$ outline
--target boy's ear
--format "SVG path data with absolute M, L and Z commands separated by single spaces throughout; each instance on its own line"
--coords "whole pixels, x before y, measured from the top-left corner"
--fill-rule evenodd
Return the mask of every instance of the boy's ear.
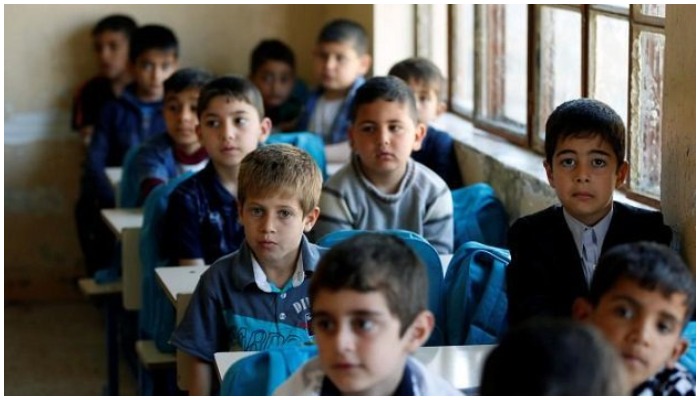
M 687 349 L 689 344 L 687 340 L 681 337 L 679 337 L 676 344 L 674 346 L 672 353 L 670 357 L 665 364 L 667 368 L 672 369 L 680 357 Z
M 575 320 L 579 321 L 583 321 L 587 320 L 593 311 L 593 306 L 589 301 L 582 297 L 577 297 L 572 306 L 572 316 Z
M 263 143 L 266 141 L 270 134 L 272 130 L 272 124 L 271 120 L 267 117 L 263 117 L 261 121 L 261 134 L 259 138 L 259 143 Z
M 436 116 L 439 116 L 443 114 L 447 109 L 447 105 L 445 101 L 438 101 Z
M 548 163 L 546 159 L 543 162 L 543 166 L 546 172 L 547 177 L 550 185 L 553 189 L 555 187 L 553 181 L 553 173 L 551 164 Z
M 318 207 L 314 207 L 304 218 L 304 232 L 309 232 L 313 227 L 318 219 L 318 218 L 320 214 L 320 208 Z
M 366 75 L 371 67 L 372 59 L 371 55 L 366 53 L 360 56 L 360 71 L 362 76 Z
M 629 164 L 627 161 L 623 161 L 621 165 L 618 168 L 616 174 L 616 188 L 620 188 L 624 183 L 626 179 L 629 169 Z
M 416 317 L 411 325 L 404 334 L 408 353 L 411 353 L 424 344 L 429 338 L 435 323 L 434 315 L 429 310 L 422 310 Z
M 419 122 L 416 126 L 416 136 L 413 148 L 414 151 L 420 150 L 422 145 L 422 142 L 427 132 L 427 128 L 425 124 Z
M 202 123 L 197 123 L 195 126 L 195 132 L 198 139 L 201 144 L 202 142 L 201 124 Z

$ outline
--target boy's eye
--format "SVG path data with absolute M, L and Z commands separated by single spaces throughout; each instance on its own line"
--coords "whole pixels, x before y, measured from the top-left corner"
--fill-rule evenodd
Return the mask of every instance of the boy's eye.
M 360 332 L 364 332 L 364 333 L 372 331 L 376 327 L 376 323 L 373 320 L 364 318 L 357 318 L 352 320 L 352 324 L 353 330 Z
M 561 159 L 559 163 L 562 167 L 567 168 L 572 168 L 575 166 L 576 162 L 573 158 L 563 158 L 565 159 Z
M 178 103 L 174 102 L 173 102 L 166 104 L 166 109 L 171 112 L 176 113 L 178 112 L 180 108 Z
M 218 128 L 220 125 L 220 121 L 216 119 L 209 119 L 204 121 L 204 126 L 211 128 Z
M 626 306 L 618 306 L 613 309 L 614 314 L 619 317 L 626 319 L 628 319 L 632 318 L 633 314 L 633 310 L 630 308 Z
M 255 217 L 257 217 L 262 216 L 264 212 L 262 208 L 258 207 L 251 207 L 249 210 L 250 214 Z
M 233 120 L 233 121 L 236 126 L 240 126 L 242 127 L 247 125 L 248 123 L 248 119 L 244 117 L 235 117 Z
M 285 219 L 292 217 L 294 215 L 292 211 L 285 209 L 278 211 L 278 214 L 280 218 Z
M 197 106 L 196 104 L 192 104 L 190 107 L 190 111 L 194 113 L 195 115 L 197 112 Z
M 321 317 L 319 319 L 318 317 L 312 319 L 312 325 L 315 332 L 327 332 L 331 331 L 335 329 L 335 325 L 330 319 Z
M 403 126 L 399 124 L 393 124 L 389 125 L 389 131 L 396 134 L 401 133 L 403 130 Z
M 607 161 L 604 159 L 600 158 L 596 158 L 591 161 L 591 165 L 596 168 L 604 168 L 606 165 L 607 167 Z
M 360 132 L 365 133 L 371 134 L 372 133 L 375 131 L 375 126 L 372 124 L 361 124 L 359 128 Z

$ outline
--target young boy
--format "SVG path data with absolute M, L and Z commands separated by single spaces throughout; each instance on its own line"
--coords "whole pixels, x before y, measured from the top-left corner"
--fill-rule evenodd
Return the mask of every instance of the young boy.
M 483 367 L 479 394 L 485 396 L 623 396 L 629 393 L 624 366 L 616 351 L 595 328 L 574 321 L 543 318 L 530 320 L 507 333 L 498 345 L 488 356 Z
M 389 75 L 398 77 L 406 82 L 412 90 L 416 98 L 419 122 L 425 124 L 428 128 L 420 148 L 412 153 L 412 158 L 428 167 L 442 177 L 451 189 L 456 189 L 462 187 L 463 183 L 454 145 L 454 140 L 449 134 L 430 125 L 446 110 L 445 95 L 445 81 L 439 68 L 428 59 L 418 57 L 404 60 L 394 65 L 389 71 Z
M 629 167 L 625 159 L 625 130 L 622 120 L 607 104 L 591 99 L 583 98 L 566 102 L 557 107 L 547 120 L 545 143 L 546 159 L 543 164 L 549 181 L 561 203 L 516 221 L 509 230 L 508 239 L 512 260 L 507 270 L 507 289 L 509 309 L 509 319 L 511 326 L 535 315 L 570 317 L 572 304 L 577 297 L 585 297 L 588 293 L 591 279 L 600 254 L 617 244 L 646 240 L 669 244 L 672 236 L 671 229 L 664 225 L 662 213 L 644 210 L 613 201 L 613 193 L 624 181 Z
M 222 256 L 237 250 L 243 242 L 243 228 L 239 225 L 235 194 L 239 181 L 238 177 L 242 159 L 266 140 L 271 128 L 270 120 L 264 117 L 262 97 L 253 84 L 242 78 L 229 76 L 215 79 L 203 87 L 200 93 L 197 109 L 199 120 L 196 133 L 211 159 L 204 169 L 181 183 L 173 192 L 169 198 L 165 220 L 168 257 L 174 265 L 209 265 Z
M 599 328 L 622 356 L 633 395 L 695 395 L 695 378 L 677 362 L 688 346 L 688 342 L 680 336 L 684 326 L 695 313 L 695 280 L 679 256 L 667 247 L 650 241 L 616 246 L 603 256 L 594 274 L 588 296 L 577 299 L 573 307 L 574 317 L 588 322 Z
M 352 125 L 349 130 L 350 145 L 354 153 L 350 163 L 344 166 L 325 183 L 321 198 L 321 216 L 314 232 L 317 239 L 333 231 L 347 229 L 381 230 L 386 229 L 405 229 L 423 236 L 442 254 L 452 253 L 453 243 L 453 207 L 451 193 L 445 182 L 435 173 L 423 165 L 411 160 L 411 152 L 419 148 L 425 133 L 425 126 L 418 122 L 414 95 L 405 83 L 396 77 L 376 77 L 369 80 L 357 91 L 351 110 Z
M 83 84 L 78 90 L 74 98 L 71 123 L 72 129 L 79 132 L 85 144 L 89 143 L 101 110 L 105 103 L 118 97 L 131 79 L 128 69 L 129 42 L 132 33 L 136 28 L 136 23 L 131 17 L 124 15 L 110 15 L 98 21 L 92 31 L 92 40 L 99 70 L 97 75 Z
M 212 383 L 219 381 L 212 372 L 215 352 L 235 350 L 252 351 L 284 346 L 301 345 L 311 341 L 309 326 L 310 316 L 308 294 L 309 277 L 313 272 L 323 250 L 307 241 L 303 233 L 310 230 L 319 215 L 318 201 L 322 183 L 321 172 L 313 159 L 304 151 L 289 145 L 278 144 L 264 146 L 247 155 L 241 163 L 238 185 L 239 217 L 245 229 L 245 242 L 238 251 L 218 260 L 201 277 L 185 316 L 173 334 L 172 343 L 193 358 L 190 395 L 207 395 L 212 393 Z M 206 112 L 201 120 L 206 124 Z
M 434 326 L 434 317 L 427 307 L 427 276 L 425 267 L 418 257 L 404 242 L 390 235 L 369 233 L 355 236 L 333 247 L 322 258 L 312 279 L 309 291 L 314 337 L 318 346 L 319 355 L 307 363 L 275 391 L 275 395 L 371 395 L 378 396 L 401 395 L 461 395 L 461 393 L 440 377 L 433 374 L 410 355 L 427 340 Z
M 336 19 L 326 24 L 319 34 L 314 52 L 314 68 L 320 87 L 310 95 L 299 122 L 298 130 L 314 132 L 322 136 L 327 145 L 327 160 L 332 161 L 347 162 L 348 152 L 346 141 L 350 124 L 350 108 L 355 92 L 364 82 L 364 76 L 368 71 L 371 64 L 371 57 L 368 53 L 368 42 L 367 35 L 363 27 L 355 22 L 343 19 Z
M 282 41 L 274 39 L 268 39 L 260 42 L 252 52 L 250 66 L 250 79 L 256 86 L 262 95 L 265 108 L 265 115 L 272 120 L 273 131 L 280 132 L 290 132 L 295 130 L 301 111 L 308 95 L 306 86 L 301 80 L 296 79 L 295 58 L 291 49 Z
M 183 69 L 176 72 L 164 82 L 164 99 L 163 114 L 167 131 L 149 138 L 139 147 L 133 161 L 139 196 L 138 205 L 142 205 L 149 193 L 157 186 L 187 171 L 199 171 L 204 167 L 208 159 L 206 150 L 201 144 L 194 129 L 198 126 L 197 103 L 201 89 L 213 76 L 207 72 L 196 69 Z
M 104 171 L 106 166 L 120 166 L 128 150 L 148 138 L 166 129 L 162 114 L 163 82 L 177 69 L 178 45 L 177 39 L 170 29 L 157 25 L 147 25 L 139 28 L 132 34 L 129 47 L 130 71 L 135 83 L 126 87 L 121 95 L 116 99 L 107 103 L 102 110 L 89 147 L 81 184 L 81 194 L 75 209 L 79 236 L 89 273 L 95 269 L 107 267 L 111 264 L 114 244 L 114 237 L 101 220 L 100 209 L 115 207 L 115 194 Z

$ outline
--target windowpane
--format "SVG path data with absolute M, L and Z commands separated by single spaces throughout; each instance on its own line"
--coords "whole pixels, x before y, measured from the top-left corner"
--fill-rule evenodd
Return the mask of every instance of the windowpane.
M 649 16 L 659 17 L 661 18 L 665 18 L 665 4 L 641 4 L 641 10 L 642 14 Z
M 581 17 L 578 12 L 548 7 L 542 7 L 539 22 L 539 41 L 540 53 L 537 103 L 537 130 L 540 139 L 544 141 L 544 129 L 547 118 L 556 107 L 565 101 L 581 97 L 581 66 L 582 62 L 581 47 Z
M 632 65 L 631 115 L 630 120 L 630 157 L 631 167 L 630 186 L 633 191 L 656 198 L 660 198 L 661 156 L 661 136 L 663 77 L 663 59 L 665 39 L 663 34 L 645 30 L 638 29 L 635 33 L 633 44 Z
M 434 62 L 446 77 L 448 72 L 447 63 L 447 4 L 422 4 L 417 6 L 416 10 L 417 14 L 417 55 L 423 57 L 427 58 Z
M 591 40 L 592 51 L 591 56 L 590 83 L 592 97 L 602 101 L 609 105 L 622 117 L 623 121 L 627 121 L 628 100 L 629 30 L 629 23 L 626 19 L 609 17 L 598 13 L 592 13 Z
M 454 75 L 452 78 L 452 99 L 453 105 L 458 111 L 469 115 L 473 113 L 474 105 L 474 6 L 472 5 L 456 5 L 454 11 L 454 18 L 453 59 L 453 66 Z

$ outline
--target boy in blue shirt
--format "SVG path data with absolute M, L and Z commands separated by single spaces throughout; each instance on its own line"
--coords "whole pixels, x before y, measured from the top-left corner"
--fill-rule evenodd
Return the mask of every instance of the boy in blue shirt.
M 197 103 L 201 88 L 214 77 L 207 72 L 195 69 L 183 69 L 176 72 L 164 82 L 164 96 L 163 114 L 167 131 L 147 139 L 139 148 L 133 159 L 135 178 L 134 184 L 138 185 L 138 206 L 142 205 L 149 193 L 156 187 L 183 173 L 190 171 L 197 172 L 204 167 L 208 159 L 206 150 L 201 144 L 194 129 L 198 126 Z
M 563 103 L 553 111 L 546 123 L 545 149 L 546 159 L 543 164 L 550 184 L 554 189 L 561 204 L 519 219 L 512 225 L 508 233 L 508 242 L 511 254 L 511 262 L 506 271 L 509 319 L 511 327 L 536 314 L 571 318 L 571 307 L 576 297 L 585 297 L 589 292 L 590 282 L 600 254 L 618 244 L 647 240 L 669 245 L 673 233 L 663 222 L 663 216 L 660 212 L 644 210 L 613 201 L 613 191 L 624 183 L 629 166 L 625 159 L 625 128 L 621 118 L 607 105 L 597 100 L 582 98 Z
M 446 132 L 440 130 L 430 125 L 446 110 L 445 95 L 445 80 L 437 66 L 428 59 L 418 57 L 404 60 L 394 65 L 389 71 L 389 75 L 395 76 L 405 81 L 415 94 L 418 111 L 419 121 L 427 126 L 427 131 L 419 150 L 414 151 L 411 156 L 415 160 L 425 165 L 442 177 L 451 189 L 456 189 L 463 186 L 462 178 L 456 154 L 453 138 Z
M 318 202 L 322 183 L 321 172 L 312 157 L 302 150 L 286 144 L 274 144 L 261 147 L 246 156 L 241 163 L 238 184 L 238 213 L 245 230 L 245 242 L 239 250 L 216 261 L 201 277 L 185 315 L 172 337 L 172 343 L 192 358 L 190 395 L 208 395 L 212 393 L 212 384 L 219 381 L 212 372 L 215 352 L 237 350 L 254 351 L 283 346 L 299 346 L 311 341 L 308 291 L 309 279 L 324 249 L 308 242 L 304 234 L 312 228 L 319 214 Z M 206 123 L 206 114 L 201 121 Z
M 242 159 L 266 140 L 271 128 L 270 120 L 264 117 L 262 97 L 253 84 L 242 78 L 229 76 L 214 79 L 202 88 L 198 99 L 197 112 L 199 119 L 196 132 L 209 157 L 209 162 L 203 170 L 179 184 L 169 197 L 165 219 L 166 249 L 170 262 L 174 265 L 209 265 L 222 256 L 237 250 L 243 241 L 243 230 L 239 223 L 235 196 Z
M 319 34 L 314 52 L 314 69 L 320 87 L 310 95 L 299 122 L 299 130 L 313 132 L 322 136 L 327 146 L 327 160 L 332 161 L 346 162 L 348 154 L 347 141 L 347 132 L 350 125 L 350 108 L 355 92 L 364 82 L 364 76 L 368 71 L 371 64 L 371 57 L 368 51 L 368 39 L 364 28 L 356 22 L 343 19 L 336 19 L 326 24 Z
M 680 257 L 666 246 L 651 242 L 638 242 L 616 246 L 604 255 L 594 273 L 589 294 L 576 300 L 573 309 L 574 317 L 587 322 L 598 328 L 617 350 L 622 358 L 633 395 L 676 396 L 694 396 L 696 391 L 694 376 L 677 362 L 688 346 L 688 341 L 681 336 L 684 326 L 695 314 L 695 280 Z

